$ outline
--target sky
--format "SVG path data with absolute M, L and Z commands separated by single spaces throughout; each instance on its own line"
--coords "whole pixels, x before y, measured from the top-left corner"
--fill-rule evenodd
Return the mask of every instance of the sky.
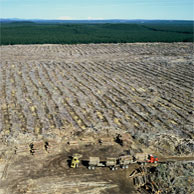
M 193 0 L 0 0 L 0 18 L 11 18 L 34 19 L 74 19 L 112 19 L 158 19 L 181 20 L 194 20 L 194 5 Z

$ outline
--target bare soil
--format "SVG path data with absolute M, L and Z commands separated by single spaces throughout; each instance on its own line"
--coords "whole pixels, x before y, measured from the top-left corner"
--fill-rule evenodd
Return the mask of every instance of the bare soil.
M 136 43 L 132 44 L 100 44 L 78 45 L 25 45 L 1 46 L 0 79 L 0 193 L 85 193 L 131 193 L 136 192 L 132 182 L 128 175 L 136 166 L 132 166 L 127 170 L 121 170 L 113 172 L 106 168 L 100 168 L 90 172 L 83 163 L 78 169 L 70 169 L 68 165 L 69 158 L 74 152 L 82 153 L 84 158 L 91 156 L 97 156 L 104 158 L 111 156 L 117 157 L 122 154 L 131 154 L 144 152 L 157 154 L 160 158 L 177 157 L 192 157 L 194 153 L 194 135 L 193 124 L 194 120 L 193 93 L 194 86 L 193 43 Z M 124 146 L 119 145 L 115 139 L 119 133 L 124 137 Z M 30 143 L 33 143 L 35 150 L 34 156 L 30 151 Z M 45 142 L 50 143 L 47 151 L 45 147 Z M 100 144 L 99 140 L 104 138 L 104 143 Z

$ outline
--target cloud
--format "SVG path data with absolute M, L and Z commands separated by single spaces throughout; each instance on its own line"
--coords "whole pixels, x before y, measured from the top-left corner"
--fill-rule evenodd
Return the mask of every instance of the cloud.
M 58 17 L 57 20 L 73 20 L 73 18 L 69 16 L 60 16 L 62 17 Z
M 98 17 L 100 18 L 96 17 L 90 17 L 90 16 L 86 18 L 81 18 L 77 19 L 79 18 L 75 18 L 68 16 L 62 16 L 55 19 L 60 20 L 102 20 L 105 18 L 102 18 Z
M 105 18 L 97 18 L 89 17 L 86 19 L 91 20 L 103 20 Z

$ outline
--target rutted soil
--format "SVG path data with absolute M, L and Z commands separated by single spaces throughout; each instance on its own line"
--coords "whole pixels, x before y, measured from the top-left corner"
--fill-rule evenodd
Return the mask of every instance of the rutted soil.
M 107 168 L 100 168 L 93 171 L 88 170 L 86 164 L 83 162 L 78 169 L 71 169 L 69 166 L 70 160 L 70 156 L 78 151 L 78 148 L 66 144 L 58 145 L 59 150 L 50 148 L 48 153 L 45 150 L 36 148 L 35 154 L 31 155 L 29 151 L 27 152 L 19 153 L 7 152 L 6 156 L 12 159 L 5 159 L 4 163 L 5 165 L 1 176 L 0 191 L 7 193 L 14 193 L 18 194 L 23 193 L 72 193 L 72 192 L 79 193 L 105 193 L 103 194 L 112 193 L 120 193 L 122 194 L 135 192 L 132 182 L 128 177 L 129 174 L 137 164 L 133 165 L 127 170 L 128 171 L 119 169 L 116 173 Z M 90 156 L 95 156 L 97 155 L 103 158 L 107 156 L 113 156 L 117 157 L 121 152 L 120 146 L 114 144 L 114 154 L 111 146 L 79 146 L 79 153 L 83 153 L 83 159 L 88 160 Z
M 93 175 L 81 168 L 76 172 L 68 168 L 62 157 L 71 152 L 66 150 L 62 145 L 67 146 L 67 142 L 76 140 L 82 136 L 86 139 L 78 140 L 81 142 L 88 139 L 105 136 L 114 137 L 118 134 L 124 133 L 128 136 L 127 146 L 120 148 L 115 142 L 110 149 L 99 152 L 100 157 L 115 149 L 117 154 L 124 152 L 132 154 L 138 152 L 147 151 L 167 156 L 190 156 L 194 154 L 194 142 L 193 117 L 194 111 L 193 102 L 194 76 L 193 53 L 193 43 L 169 43 L 139 44 L 100 44 L 78 45 L 27 45 L 1 46 L 0 81 L 0 126 L 1 150 L 0 172 L 1 180 L 0 191 L 10 193 L 27 192 L 24 185 L 30 185 L 29 193 L 66 193 L 71 192 L 94 193 L 112 193 L 120 193 L 134 190 L 124 182 L 129 179 L 122 179 L 123 175 L 114 175 L 106 169 L 105 171 L 97 170 Z M 41 142 L 49 141 L 52 146 L 53 152 L 48 153 L 43 149 L 45 153 L 37 151 L 35 155 L 31 157 L 29 144 L 36 141 Z M 75 150 L 83 152 L 86 148 L 80 149 Z M 80 181 L 79 187 L 74 183 Z M 107 171 L 106 178 L 102 174 Z M 95 154 L 99 149 L 95 148 Z M 121 190 L 126 187 L 125 191 Z

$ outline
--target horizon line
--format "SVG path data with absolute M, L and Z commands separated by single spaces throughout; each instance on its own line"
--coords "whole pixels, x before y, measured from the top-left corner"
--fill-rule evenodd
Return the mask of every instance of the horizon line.
M 74 18 L 70 19 L 56 19 L 58 18 L 53 19 L 37 18 L 1 18 L 0 16 L 0 20 L 4 19 L 13 20 L 50 20 L 65 21 L 81 21 L 79 20 L 84 21 L 91 21 L 95 20 L 99 21 L 108 20 L 157 20 L 172 21 L 194 21 L 194 19 L 128 19 L 112 18 L 106 19 L 104 18 L 100 19 L 98 18 L 94 19 L 96 18 L 92 19 L 87 18 L 85 19 L 72 19 Z

